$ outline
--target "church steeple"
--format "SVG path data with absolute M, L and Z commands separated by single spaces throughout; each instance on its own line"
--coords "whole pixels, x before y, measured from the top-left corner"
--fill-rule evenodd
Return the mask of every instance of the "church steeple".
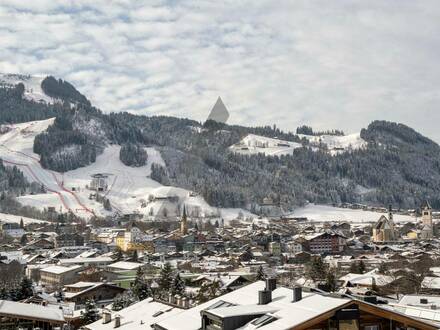
M 183 207 L 183 212 L 182 217 L 180 223 L 180 231 L 182 235 L 186 235 L 188 233 L 188 229 L 187 218 L 185 204 Z
M 393 221 L 393 213 L 392 206 L 390 203 L 388 213 L 388 218 L 392 223 Z

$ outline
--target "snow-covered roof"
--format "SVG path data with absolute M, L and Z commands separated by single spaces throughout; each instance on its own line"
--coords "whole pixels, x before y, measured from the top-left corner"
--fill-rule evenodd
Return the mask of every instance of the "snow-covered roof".
M 48 273 L 57 274 L 61 274 L 79 269 L 81 268 L 81 266 L 73 265 L 75 266 L 68 267 L 60 266 L 56 265 L 54 266 L 50 266 L 43 269 L 41 271 Z
M 421 287 L 427 289 L 440 289 L 440 278 L 438 277 L 430 277 L 428 276 L 424 278 L 421 284 Z
M 413 294 L 415 295 L 405 295 L 399 300 L 398 304 L 401 305 L 415 306 L 417 307 L 426 308 L 430 309 L 432 305 L 435 305 L 440 307 L 440 296 L 428 295 L 417 295 Z M 421 301 L 423 301 L 424 300 L 423 304 Z
M 74 258 L 62 259 L 59 260 L 60 264 L 78 264 L 97 263 L 110 263 L 114 260 L 110 257 L 106 257 L 101 256 L 97 257 L 78 257 Z
M 151 329 L 150 325 L 160 321 L 166 318 L 171 318 L 175 315 L 182 312 L 182 309 L 174 308 L 156 301 L 151 298 L 148 298 L 130 306 L 117 312 L 112 312 L 112 322 L 104 324 L 102 323 L 102 319 L 86 326 L 86 329 L 93 330 L 97 330 L 114 329 L 114 318 L 117 314 L 121 316 L 121 325 L 119 329 L 133 330 L 142 329 L 142 330 Z
M 380 274 L 377 273 L 377 268 L 371 271 L 364 274 L 360 274 L 350 273 L 343 276 L 338 280 L 343 281 L 346 283 L 350 282 L 353 285 L 357 285 L 370 286 L 375 285 L 379 286 L 384 286 L 394 281 L 394 278 L 391 276 Z
M 263 307 L 272 311 L 278 310 L 272 314 L 278 319 L 271 323 L 270 329 L 285 329 L 290 328 L 325 312 L 344 305 L 350 301 L 350 299 L 344 298 L 336 298 L 323 296 L 315 293 L 303 293 L 303 299 L 292 304 L 292 290 L 284 287 L 279 287 L 272 292 L 272 302 Z M 185 311 L 159 322 L 158 325 L 165 329 L 174 330 L 196 330 L 200 328 L 200 312 L 207 309 L 219 301 L 223 301 L 242 306 L 239 307 L 230 307 L 236 309 L 244 309 L 244 313 L 249 312 L 254 306 L 258 304 L 258 291 L 263 290 L 266 284 L 262 281 L 258 281 L 239 289 Z M 226 314 L 226 311 L 219 311 Z
M 33 304 L 29 304 L 10 301 L 0 300 L 0 315 L 21 317 L 56 322 L 64 322 L 63 311 L 57 308 L 53 307 L 49 307 Z
M 120 261 L 112 264 L 108 265 L 109 268 L 113 268 L 127 270 L 134 270 L 142 266 L 143 266 L 143 264 L 134 262 Z

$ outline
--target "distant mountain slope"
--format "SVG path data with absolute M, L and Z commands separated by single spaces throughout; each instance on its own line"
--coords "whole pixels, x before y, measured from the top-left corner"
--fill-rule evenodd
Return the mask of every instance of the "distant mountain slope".
M 126 113 L 104 114 L 92 106 L 80 92 L 72 90 L 72 85 L 54 79 L 58 87 L 67 89 L 63 93 L 51 94 L 59 100 L 53 104 L 41 103 L 26 98 L 19 87 L 0 88 L 0 108 L 6 110 L 0 113 L 0 123 L 26 121 L 30 118 L 41 119 L 57 117 L 52 126 L 35 138 L 34 151 L 40 155 L 42 165 L 49 169 L 65 172 L 94 163 L 96 158 L 109 146 L 130 144 L 158 148 L 166 165 L 152 165 L 151 178 L 163 184 L 176 186 L 198 192 L 211 205 L 231 208 L 244 207 L 250 210 L 255 210 L 264 197 L 271 197 L 273 203 L 287 209 L 309 202 L 322 203 L 360 202 L 383 205 L 391 203 L 398 207 L 415 208 L 425 198 L 429 199 L 434 207 L 440 207 L 440 146 L 405 125 L 379 121 L 373 122 L 357 136 L 344 136 L 339 132 L 333 136 L 305 136 L 282 131 L 274 127 L 246 127 L 208 122 L 203 125 L 192 120 L 160 116 L 138 116 Z M 289 153 L 269 154 L 257 153 L 239 154 L 230 150 L 231 146 L 236 145 L 247 136 L 258 136 L 271 141 L 275 138 L 293 146 Z M 332 148 L 336 148 L 338 152 L 328 152 Z

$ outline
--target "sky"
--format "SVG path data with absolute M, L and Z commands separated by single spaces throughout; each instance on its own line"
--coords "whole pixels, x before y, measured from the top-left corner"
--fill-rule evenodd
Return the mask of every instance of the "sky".
M 52 0 L 12 1 L 0 0 L 0 72 L 51 75 L 70 81 L 98 107 L 105 112 L 120 111 L 151 115 L 170 115 L 204 121 L 219 95 L 230 112 L 229 123 L 247 125 L 274 125 L 293 132 L 298 125 L 310 125 L 318 130 L 338 128 L 348 133 L 355 132 L 377 119 L 402 122 L 440 143 L 440 111 L 440 2 L 436 0 L 327 1 L 299 0 L 164 1 Z

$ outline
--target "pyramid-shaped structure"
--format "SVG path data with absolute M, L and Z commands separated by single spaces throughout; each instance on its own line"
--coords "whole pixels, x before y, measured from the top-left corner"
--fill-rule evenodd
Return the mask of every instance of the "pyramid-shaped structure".
M 222 100 L 219 96 L 208 117 L 207 120 L 212 120 L 221 123 L 226 123 L 229 117 L 229 113 Z

